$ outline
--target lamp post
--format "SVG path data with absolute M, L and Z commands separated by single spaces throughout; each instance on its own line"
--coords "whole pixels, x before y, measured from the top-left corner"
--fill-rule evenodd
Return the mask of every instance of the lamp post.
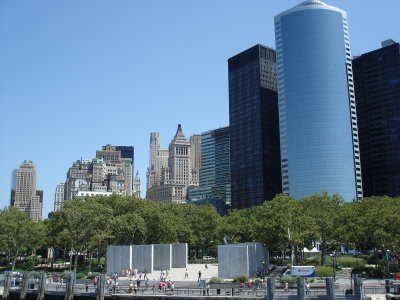
M 387 259 L 387 278 L 391 277 L 390 276 L 389 263 L 390 263 L 389 252 L 391 251 L 387 250 L 386 249 Z
M 334 251 L 333 254 L 333 262 L 332 266 L 333 270 L 333 276 L 335 282 L 335 273 L 336 259 L 336 251 Z
M 355 255 L 356 259 L 356 269 L 358 272 L 358 253 L 353 254 Z

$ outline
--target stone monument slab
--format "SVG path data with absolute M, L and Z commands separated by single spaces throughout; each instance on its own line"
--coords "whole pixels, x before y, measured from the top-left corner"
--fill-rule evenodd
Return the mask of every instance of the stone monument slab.
M 164 270 L 171 269 L 172 263 L 172 245 L 170 244 L 153 244 L 153 269 L 155 270 L 159 270 L 163 269 Z
M 188 255 L 188 247 L 187 243 L 175 243 L 170 245 L 172 245 L 172 267 L 175 268 L 186 268 L 188 260 L 187 261 Z

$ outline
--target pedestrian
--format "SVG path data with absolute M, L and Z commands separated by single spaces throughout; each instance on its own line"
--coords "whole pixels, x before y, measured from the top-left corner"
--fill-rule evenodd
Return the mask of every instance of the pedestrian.
M 129 284 L 129 291 L 128 289 L 129 293 L 131 293 L 133 292 L 134 285 L 132 281 L 130 281 Z
M 147 275 L 147 271 L 148 270 L 144 269 L 144 275 L 143 279 L 146 280 L 148 279 Z
M 85 285 L 86 292 L 88 292 L 89 286 L 88 282 L 86 280 Z
M 164 271 L 165 270 L 161 269 L 160 276 L 160 281 L 164 281 Z
M 141 281 L 140 278 L 138 279 L 137 280 L 137 286 L 139 290 L 140 288 Z
M 289 290 L 289 285 L 287 281 L 285 284 L 285 292 L 288 292 Z
M 97 284 L 97 277 L 95 276 L 93 279 L 93 283 L 95 287 Z
M 198 283 L 201 279 L 201 272 L 199 269 L 198 276 Z
M 184 279 L 188 278 L 188 271 L 186 267 Z
M 207 283 L 206 288 L 207 296 L 209 296 L 210 285 L 208 284 Z
M 137 287 L 136 283 L 133 283 L 133 289 L 135 294 L 137 294 Z
M 208 266 L 206 262 L 205 267 L 205 269 L 208 269 Z
M 173 293 L 174 289 L 174 283 L 172 281 L 171 286 L 171 290 Z
M 249 280 L 247 283 L 247 287 L 250 288 L 251 288 L 251 282 Z
M 306 285 L 306 294 L 309 294 L 310 290 L 310 285 L 308 282 Z

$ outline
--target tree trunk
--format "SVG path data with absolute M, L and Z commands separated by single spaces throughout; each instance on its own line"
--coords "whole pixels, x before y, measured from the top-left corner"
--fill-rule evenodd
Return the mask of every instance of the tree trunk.
M 78 262 L 78 252 L 75 253 L 74 266 L 74 273 L 76 274 Z
M 72 253 L 71 252 L 73 251 L 71 251 L 69 257 L 70 255 L 69 263 L 70 261 L 69 267 L 69 271 L 71 271 L 72 265 Z
M 17 250 L 12 260 L 12 266 L 11 270 L 12 272 L 14 271 L 17 258 L 19 251 Z
M 321 266 L 324 266 L 325 250 L 325 242 L 323 241 L 322 240 L 320 245 L 321 249 Z

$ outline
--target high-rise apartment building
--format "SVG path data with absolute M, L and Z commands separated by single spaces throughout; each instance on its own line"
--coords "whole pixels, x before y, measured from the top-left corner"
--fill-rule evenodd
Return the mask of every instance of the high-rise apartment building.
M 54 202 L 54 212 L 56 212 L 60 210 L 64 204 L 65 188 L 65 183 L 61 183 L 57 185 L 55 193 Z
M 361 154 L 362 176 L 364 197 L 386 195 L 394 197 L 400 197 L 400 49 L 399 44 L 391 40 L 382 42 L 382 48 L 361 55 L 353 60 L 353 69 L 356 98 L 360 148 Z
M 185 138 L 180 123 L 175 135 L 170 143 L 167 151 L 160 148 L 160 142 L 159 133 L 151 133 L 150 138 L 150 164 L 147 172 L 148 186 L 146 194 L 146 198 L 159 202 L 168 203 L 172 202 L 179 203 L 184 203 L 187 199 L 187 192 L 188 188 L 198 186 L 198 167 L 200 166 L 201 142 L 198 135 L 191 136 L 189 141 Z M 192 146 L 196 154 L 192 155 Z M 193 163 L 192 159 L 198 160 Z M 197 168 L 193 168 L 195 164 Z
M 275 50 L 261 45 L 257 45 L 233 57 L 228 60 L 229 76 L 229 102 L 230 134 L 230 158 L 231 180 L 231 204 L 233 209 L 239 209 L 262 204 L 265 200 L 270 200 L 281 191 L 278 106 L 277 93 L 276 62 L 276 55 Z
M 318 0 L 308 0 L 276 16 L 275 21 L 280 127 L 282 186 L 283 192 L 297 198 L 306 197 L 319 192 L 338 193 L 347 201 L 357 200 L 363 196 L 362 191 L 360 153 L 358 141 L 357 121 L 347 16 L 344 11 Z
M 133 179 L 133 147 L 123 146 L 114 147 L 108 144 L 102 147 L 102 150 L 96 150 L 96 158 L 102 158 L 106 163 L 107 173 L 115 176 L 121 176 L 121 174 L 116 171 L 120 168 L 122 168 L 123 177 L 125 182 L 124 183 L 124 193 L 127 197 L 132 195 Z M 124 156 L 121 154 L 124 153 Z
M 27 215 L 34 221 L 38 221 L 42 219 L 43 191 L 37 190 L 37 184 L 36 180 L 37 176 L 35 167 L 31 161 L 24 161 L 16 171 L 15 174 L 15 189 L 12 189 L 11 194 L 11 205 Z
M 113 193 L 119 194 L 127 196 L 132 196 L 133 192 L 133 164 L 132 160 L 133 154 L 133 147 L 127 146 L 118 146 L 119 150 L 115 146 L 107 145 L 96 151 L 96 158 L 89 160 L 79 160 L 73 163 L 72 167 L 69 168 L 67 175 L 67 180 L 65 184 L 64 199 L 69 200 L 77 196 L 94 195 L 109 195 Z
M 222 215 L 227 213 L 231 205 L 231 189 L 230 166 L 230 143 L 229 126 L 217 129 L 208 131 L 201 134 L 201 162 L 199 187 L 191 189 L 189 192 L 189 197 L 190 203 L 198 204 L 199 205 L 210 204 L 216 207 L 217 211 Z

